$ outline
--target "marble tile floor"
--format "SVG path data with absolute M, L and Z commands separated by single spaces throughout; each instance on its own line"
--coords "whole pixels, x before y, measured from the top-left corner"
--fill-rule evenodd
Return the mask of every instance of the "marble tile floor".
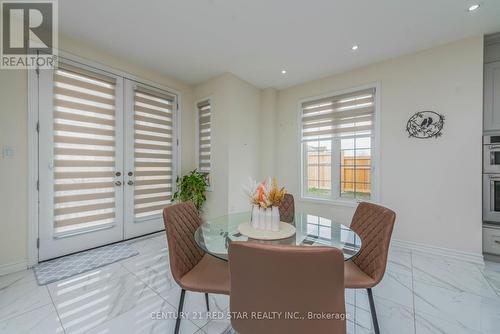
M 162 232 L 139 240 L 129 241 L 139 251 L 140 255 L 60 281 L 44 286 L 38 286 L 31 270 L 0 276 L 0 334 L 34 333 L 38 334 L 67 333 L 97 333 L 101 334 L 128 333 L 173 333 L 175 322 L 171 317 L 178 304 L 180 289 L 171 277 L 165 237 Z M 473 264 L 452 259 L 421 254 L 402 248 L 391 248 L 388 266 L 384 280 L 373 290 L 381 332 L 385 334 L 428 333 L 472 334 L 500 332 L 500 264 L 488 262 L 483 265 Z M 181 333 L 211 334 L 232 333 L 228 319 L 206 319 L 204 294 L 187 292 L 184 310 L 192 317 L 182 321 Z M 373 333 L 368 297 L 364 290 L 346 290 L 346 308 L 350 318 L 347 325 L 349 334 Z M 210 295 L 211 311 L 227 311 L 229 304 L 228 296 Z

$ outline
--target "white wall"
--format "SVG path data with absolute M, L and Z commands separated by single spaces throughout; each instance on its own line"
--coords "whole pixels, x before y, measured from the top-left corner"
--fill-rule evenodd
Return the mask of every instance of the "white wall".
M 227 138 L 229 145 L 229 172 L 228 205 L 229 213 L 248 211 L 250 206 L 248 198 L 244 194 L 242 186 L 248 184 L 248 178 L 257 179 L 259 172 L 260 161 L 259 157 L 260 131 L 260 90 L 254 86 L 244 81 L 233 75 L 229 75 L 229 89 L 227 93 L 230 97 L 229 137 Z
M 0 70 L 0 147 L 9 146 L 14 148 L 14 156 L 10 159 L 0 159 L 0 273 L 11 268 L 19 268 L 26 264 L 27 254 L 27 212 L 28 208 L 27 161 L 27 72 L 22 70 Z M 193 91 L 192 87 L 172 78 L 159 74 L 153 69 L 149 69 L 126 62 L 115 56 L 103 53 L 76 41 L 64 37 L 59 40 L 61 49 L 87 59 L 98 62 L 174 89 L 181 92 L 181 163 L 182 173 L 194 168 L 194 130 L 193 107 Z
M 7 145 L 14 149 L 14 156 L 8 159 L 3 159 L 0 152 L 0 273 L 10 267 L 20 270 L 26 264 L 27 250 L 27 218 L 28 214 L 27 195 L 27 77 L 26 71 L 16 70 L 0 70 L 0 149 Z
M 268 88 L 261 91 L 260 106 L 260 154 L 259 158 L 260 162 L 259 176 L 259 180 L 262 180 L 268 177 L 275 175 L 275 161 L 274 156 L 276 148 L 276 127 L 277 121 L 276 117 L 277 105 L 277 90 L 272 88 Z
M 239 212 L 248 210 L 248 201 L 243 194 L 242 186 L 246 184 L 249 177 L 256 179 L 259 172 L 259 134 L 260 90 L 252 85 L 229 73 L 225 73 L 202 84 L 196 86 L 194 91 L 195 101 L 210 97 L 212 104 L 211 136 L 212 142 L 212 191 L 208 193 L 207 202 L 204 208 L 205 217 L 215 217 L 232 212 Z
M 276 160 L 277 176 L 297 198 L 300 193 L 298 110 L 298 100 L 379 81 L 381 98 L 380 202 L 396 211 L 398 215 L 393 238 L 478 254 L 482 254 L 481 235 L 481 170 L 483 37 L 475 37 L 358 69 L 345 73 L 309 82 L 280 91 L 278 95 L 278 116 Z M 442 138 L 422 140 L 408 138 L 405 128 L 408 118 L 414 113 L 423 110 L 433 110 L 446 116 Z M 354 208 L 298 201 L 298 208 L 330 215 L 340 222 L 349 224 Z

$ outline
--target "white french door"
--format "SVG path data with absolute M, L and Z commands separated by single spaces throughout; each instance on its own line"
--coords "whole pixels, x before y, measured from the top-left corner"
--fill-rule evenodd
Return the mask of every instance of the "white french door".
M 175 108 L 177 104 L 175 96 L 164 91 L 140 84 L 130 80 L 125 80 L 125 91 L 128 92 L 125 102 L 126 125 L 125 130 L 126 135 L 125 188 L 125 223 L 124 230 L 125 238 L 130 238 L 160 230 L 164 228 L 162 213 L 164 207 L 170 203 L 174 184 L 173 177 L 176 173 L 174 158 L 177 154 L 176 149 L 176 128 L 172 125 L 176 124 Z
M 175 172 L 176 143 L 175 118 L 177 101 L 175 95 L 124 78 L 110 73 L 67 61 L 59 63 L 59 69 L 39 71 L 39 259 L 41 261 L 157 231 L 163 230 L 162 209 L 170 203 Z

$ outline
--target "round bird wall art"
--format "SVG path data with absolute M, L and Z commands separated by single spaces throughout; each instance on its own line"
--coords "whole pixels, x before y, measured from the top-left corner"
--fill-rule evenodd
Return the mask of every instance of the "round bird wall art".
M 442 131 L 444 124 L 444 116 L 433 111 L 421 111 L 416 113 L 408 120 L 406 128 L 410 138 L 411 137 L 422 139 L 434 137 L 437 138 L 442 135 Z

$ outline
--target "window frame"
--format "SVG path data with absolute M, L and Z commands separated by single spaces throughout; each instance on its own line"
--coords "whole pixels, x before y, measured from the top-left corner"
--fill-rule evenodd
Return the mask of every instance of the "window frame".
M 300 200 L 306 202 L 332 204 L 353 207 L 363 200 L 357 199 L 346 199 L 340 198 L 340 195 L 336 195 L 340 190 L 340 154 L 332 154 L 331 159 L 331 182 L 332 190 L 330 196 L 313 196 L 307 193 L 307 156 L 304 143 L 302 140 L 302 104 L 308 102 L 369 89 L 375 89 L 374 104 L 374 133 L 372 137 L 371 150 L 372 157 L 371 170 L 371 181 L 372 193 L 368 202 L 379 202 L 380 166 L 379 160 L 380 152 L 380 94 L 381 90 L 379 81 L 367 84 L 330 92 L 323 94 L 302 99 L 298 101 L 297 112 L 298 146 L 299 166 Z M 340 152 L 340 139 L 328 139 L 332 144 L 332 152 Z
M 196 100 L 194 104 L 195 118 L 194 116 L 195 124 L 195 158 L 196 170 L 200 171 L 199 165 L 200 149 L 200 145 L 199 141 L 200 136 L 199 121 L 199 112 L 198 105 L 199 103 L 207 101 L 210 106 L 210 110 L 211 114 L 210 119 L 210 147 L 211 151 L 210 156 L 210 171 L 208 181 L 209 179 L 209 184 L 206 191 L 212 192 L 213 190 L 213 154 L 213 124 L 214 108 L 213 99 L 211 95 L 206 97 L 202 98 Z

